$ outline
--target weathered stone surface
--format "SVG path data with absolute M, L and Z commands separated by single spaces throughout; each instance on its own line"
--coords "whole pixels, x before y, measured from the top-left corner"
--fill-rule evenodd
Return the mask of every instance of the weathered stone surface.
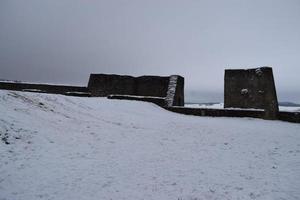
M 231 107 L 236 108 L 250 108 L 265 109 L 265 118 L 270 119 L 276 119 L 278 116 L 278 103 L 275 86 L 272 69 L 271 67 L 260 67 L 262 68 L 250 69 L 231 69 L 225 70 L 224 100 L 224 107 L 227 108 Z
M 92 96 L 105 97 L 111 94 L 134 95 L 135 93 L 135 82 L 134 77 L 130 76 L 125 76 L 110 74 L 91 74 L 89 80 L 88 84 L 88 88 L 92 95 Z

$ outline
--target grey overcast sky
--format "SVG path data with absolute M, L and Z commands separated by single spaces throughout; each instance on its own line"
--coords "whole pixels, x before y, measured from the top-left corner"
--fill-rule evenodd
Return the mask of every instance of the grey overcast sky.
M 185 77 L 187 101 L 223 101 L 224 68 L 252 68 L 262 66 L 273 66 L 278 96 L 281 101 L 292 101 L 300 103 L 300 0 L 175 0 L 25 0 L 0 0 L 0 79 L 83 85 L 87 84 L 89 73 L 112 73 L 134 75 L 162 75 L 179 74 Z

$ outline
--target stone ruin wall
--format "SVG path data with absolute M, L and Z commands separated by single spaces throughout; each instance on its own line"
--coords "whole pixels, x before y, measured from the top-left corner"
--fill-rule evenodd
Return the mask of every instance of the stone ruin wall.
M 83 96 L 106 97 L 114 99 L 121 99 L 147 101 L 154 103 L 170 111 L 190 115 L 202 116 L 249 117 L 271 119 L 279 119 L 285 121 L 300 123 L 300 112 L 279 112 L 274 80 L 271 67 L 263 67 L 263 68 L 240 70 L 225 70 L 224 101 L 224 108 L 234 107 L 243 109 L 208 109 L 190 108 L 184 107 L 184 78 L 180 76 L 174 75 L 168 77 L 148 76 L 135 77 L 129 76 L 112 75 L 104 74 L 91 74 L 89 82 L 87 87 L 67 86 L 59 85 L 37 84 L 14 82 L 10 82 L 0 81 L 0 89 L 23 91 L 49 93 L 76 96 Z M 265 110 L 248 110 L 242 108 L 256 108 Z
M 137 77 L 121 75 L 107 74 L 91 74 L 87 87 L 57 85 L 39 84 L 16 82 L 12 82 L 0 81 L 0 89 L 20 91 L 35 92 L 58 94 L 77 96 L 107 97 L 113 95 L 119 95 L 118 99 L 125 99 L 130 97 L 130 99 L 150 101 L 164 107 L 167 106 L 184 106 L 184 78 L 176 75 L 166 77 L 154 76 L 143 76 Z M 138 96 L 137 98 L 132 96 Z
M 88 88 L 92 96 L 96 96 L 103 97 L 109 96 L 111 98 L 122 99 L 126 99 L 144 100 L 140 97 L 144 97 L 146 101 L 151 101 L 151 98 L 156 100 L 152 101 L 155 103 L 160 99 L 156 98 L 159 97 L 166 103 L 159 103 L 159 105 L 168 106 L 184 106 L 184 78 L 180 76 L 175 75 L 166 77 L 156 76 L 143 76 L 137 77 L 120 75 L 108 74 L 91 74 L 89 79 Z

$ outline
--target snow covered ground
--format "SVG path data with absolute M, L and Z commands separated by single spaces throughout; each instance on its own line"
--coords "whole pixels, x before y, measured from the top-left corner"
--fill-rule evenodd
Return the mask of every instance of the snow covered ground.
M 142 102 L 96 98 L 71 97 L 67 96 L 9 91 L 0 90 L 0 200 L 69 199 L 91 200 L 107 199 L 126 200 L 143 199 L 166 200 L 235 199 L 261 199 L 266 200 L 286 199 L 293 200 L 300 199 L 300 125 L 286 122 L 246 118 L 219 118 L 188 116 L 169 112 L 153 104 Z
M 206 104 L 202 104 L 190 103 L 192 104 L 188 104 L 184 105 L 187 107 L 196 108 L 203 108 L 220 109 L 224 109 L 224 103 L 220 103 Z M 296 112 L 300 112 L 300 107 L 296 106 L 279 106 L 279 110 L 282 111 Z M 238 108 L 228 108 L 231 109 L 240 109 Z M 253 110 L 260 110 L 258 109 L 250 109 Z

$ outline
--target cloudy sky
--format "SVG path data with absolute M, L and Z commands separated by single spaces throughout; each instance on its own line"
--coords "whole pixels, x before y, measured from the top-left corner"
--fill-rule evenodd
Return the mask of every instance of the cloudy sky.
M 162 75 L 179 74 L 185 77 L 187 96 L 187 101 L 223 101 L 224 68 L 253 68 L 261 66 L 273 66 L 279 100 L 300 102 L 300 0 L 294 0 L 182 0 L 28 0 L 0 0 L 0 78 L 14 80 L 82 85 L 86 84 L 90 73 L 112 73 L 134 75 Z

